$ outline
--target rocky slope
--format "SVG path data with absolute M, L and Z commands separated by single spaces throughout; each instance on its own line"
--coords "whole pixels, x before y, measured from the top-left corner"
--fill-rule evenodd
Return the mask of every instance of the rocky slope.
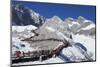
M 21 26 L 24 25 L 22 26 L 27 25 L 31 25 L 29 24 L 36 26 L 41 26 L 45 21 L 45 17 L 42 16 L 35 12 L 29 8 L 22 5 L 12 5 L 12 25 L 17 25 Z

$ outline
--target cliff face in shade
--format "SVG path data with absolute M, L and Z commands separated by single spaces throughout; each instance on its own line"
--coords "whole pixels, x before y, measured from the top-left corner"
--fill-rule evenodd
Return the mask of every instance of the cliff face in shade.
M 22 5 L 15 5 L 13 6 L 12 4 L 12 25 L 17 25 L 21 26 L 28 25 L 40 26 L 45 22 L 45 18 L 32 10 L 31 9 L 26 7 Z

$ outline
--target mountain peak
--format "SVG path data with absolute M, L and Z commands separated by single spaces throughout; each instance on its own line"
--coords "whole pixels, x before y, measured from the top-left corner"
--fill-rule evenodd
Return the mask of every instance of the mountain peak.
M 68 24 L 73 24 L 71 23 L 75 20 L 73 18 L 69 17 L 65 19 L 64 22 Z
M 77 20 L 78 23 L 81 24 L 87 19 L 83 18 L 85 17 L 79 16 Z
M 65 21 L 73 21 L 75 20 L 71 17 L 69 17 L 64 20 Z
M 51 19 L 54 21 L 59 22 L 63 22 L 61 18 L 57 16 L 53 16 Z
M 79 15 L 78 20 L 82 19 L 80 20 L 84 20 L 86 19 L 82 16 L 80 16 Z

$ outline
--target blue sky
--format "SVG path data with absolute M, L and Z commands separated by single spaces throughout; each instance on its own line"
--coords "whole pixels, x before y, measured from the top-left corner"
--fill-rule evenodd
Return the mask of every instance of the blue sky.
M 41 15 L 42 15 L 47 18 L 50 18 L 56 15 L 57 16 L 58 16 L 63 20 L 68 17 L 71 17 L 77 19 L 78 16 L 82 16 L 86 18 L 86 19 L 93 20 L 91 21 L 96 22 L 95 18 L 96 20 L 96 14 L 95 16 L 96 11 L 96 7 L 94 6 L 88 6 L 84 5 L 83 7 L 83 5 L 79 5 L 65 4 L 59 4 L 55 3 L 57 4 L 51 3 L 53 4 L 49 3 L 45 3 L 37 2 L 32 2 L 18 1 L 14 1 L 11 3 L 16 4 L 21 4 L 25 6 L 30 8 Z

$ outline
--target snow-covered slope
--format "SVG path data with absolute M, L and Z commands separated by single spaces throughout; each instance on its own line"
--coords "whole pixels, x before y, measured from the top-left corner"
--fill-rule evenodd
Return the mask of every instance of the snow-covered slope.
M 73 36 L 74 43 L 75 42 L 81 43 L 84 47 L 85 46 L 87 50 L 87 51 L 89 54 L 89 56 L 90 54 L 93 59 L 94 61 L 95 59 L 95 50 L 96 46 L 95 48 L 96 43 L 95 45 L 95 39 L 87 36 L 81 35 L 77 35 Z
M 12 52 L 17 51 L 15 50 L 27 51 L 25 52 L 32 50 L 30 46 L 30 44 L 26 42 L 22 42 L 21 40 L 26 38 L 30 38 L 30 37 L 35 35 L 35 33 L 31 32 L 33 30 L 40 29 L 41 33 L 45 33 L 46 35 L 50 36 L 51 34 L 58 35 L 57 39 L 59 37 L 63 39 L 65 39 L 72 45 L 61 50 L 60 55 L 55 58 L 50 58 L 41 62 L 39 61 L 34 61 L 22 63 L 14 64 L 15 65 L 20 65 L 33 64 L 37 64 L 54 63 L 58 63 L 69 62 L 73 62 L 90 61 L 95 61 L 95 34 L 96 36 L 95 31 L 95 24 L 91 21 L 84 18 L 80 16 L 80 17 L 77 18 L 79 19 L 69 18 L 65 19 L 64 21 L 59 18 L 61 17 L 55 16 L 54 17 L 47 19 L 44 24 L 39 27 L 39 28 L 34 26 L 34 25 L 18 26 L 12 26 L 12 43 L 13 47 Z M 19 45 L 24 44 L 27 46 L 24 49 Z M 36 18 L 37 21 L 34 22 L 36 22 L 39 20 L 32 14 L 33 15 L 32 17 Z M 47 28 L 49 32 L 46 33 L 46 32 Z M 52 33 L 48 33 L 52 31 L 53 31 Z M 38 50 L 36 49 L 38 48 L 34 49 L 33 50 Z M 37 14 L 36 14 L 37 16 L 39 15 Z M 56 30 L 57 32 L 54 31 Z M 16 48 L 18 47 L 19 49 Z M 55 35 L 54 37 L 56 37 Z
M 29 46 L 31 45 L 26 42 L 23 42 L 20 40 L 31 37 L 31 36 L 35 36 L 33 35 L 35 34 L 30 31 L 35 30 L 38 28 L 32 25 L 28 25 L 26 26 L 12 26 L 12 55 L 14 55 L 15 51 L 22 51 L 27 52 L 33 50 L 35 50 Z M 20 46 L 22 45 L 26 46 L 24 47 Z
M 91 21 L 86 19 L 81 16 L 79 16 L 78 19 L 69 18 L 64 21 L 64 25 L 68 26 L 67 27 L 67 30 L 74 34 L 79 34 L 92 37 L 95 38 L 95 24 Z
M 38 28 L 32 25 L 28 25 L 26 26 L 12 26 L 12 37 L 17 37 L 22 39 L 23 38 L 27 38 L 35 35 L 34 34 L 34 33 L 31 32 L 31 30 L 34 30 Z
M 60 55 L 55 58 L 50 58 L 41 62 L 42 61 L 33 61 L 21 63 L 14 64 L 12 64 L 16 66 L 17 65 L 25 65 L 36 64 L 40 64 L 53 63 L 57 63 L 72 62 L 79 62 L 84 61 L 95 60 L 95 40 L 90 37 L 87 37 L 83 35 L 73 35 L 73 41 L 76 43 L 73 45 L 78 45 L 78 44 L 82 45 L 80 46 L 81 48 L 81 49 L 78 47 L 76 46 L 64 48 L 60 53 Z M 81 46 L 83 46 L 86 48 L 83 48 Z M 85 50 L 86 50 L 86 52 L 82 51 Z

